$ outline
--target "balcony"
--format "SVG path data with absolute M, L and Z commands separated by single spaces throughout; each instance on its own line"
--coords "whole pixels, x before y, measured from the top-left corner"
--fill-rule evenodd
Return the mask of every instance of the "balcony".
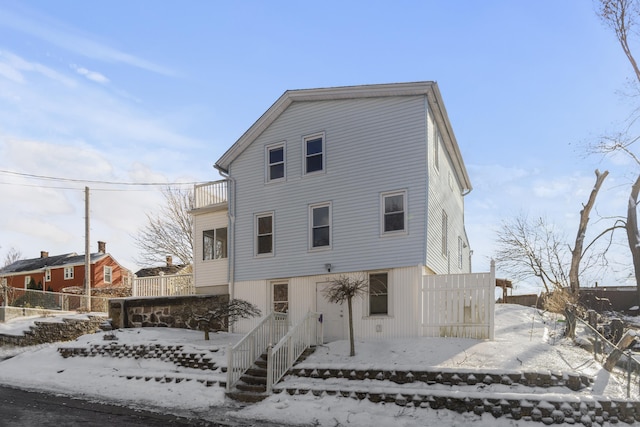
M 194 210 L 206 208 L 226 207 L 228 199 L 228 180 L 222 180 L 218 181 L 202 184 L 198 184 L 194 186 L 194 204 L 193 208 Z

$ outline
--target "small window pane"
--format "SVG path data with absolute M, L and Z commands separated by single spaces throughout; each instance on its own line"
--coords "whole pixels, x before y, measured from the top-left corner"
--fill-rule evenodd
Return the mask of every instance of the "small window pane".
M 403 210 L 403 195 L 395 195 L 393 196 L 389 196 L 385 197 L 385 213 L 402 212 Z
M 313 223 L 314 227 L 329 225 L 329 206 L 325 207 L 313 208 Z
M 329 231 L 329 227 L 323 227 L 319 228 L 314 228 L 313 233 L 313 247 L 329 246 L 330 242 Z
M 215 230 L 215 242 L 214 255 L 215 259 L 220 259 L 227 258 L 227 227 L 221 228 Z
M 258 254 L 262 254 L 271 253 L 272 251 L 272 236 L 270 235 L 266 235 L 264 236 L 259 236 L 258 239 Z
M 270 179 L 272 180 L 282 178 L 284 177 L 284 164 L 282 163 L 270 166 Z
M 309 157 L 310 156 L 314 154 L 321 154 L 322 152 L 322 138 L 317 138 L 315 139 L 307 140 L 307 149 L 306 153 Z
M 264 216 L 266 217 L 262 217 L 258 218 L 258 233 L 261 234 L 271 233 L 272 227 L 272 220 L 271 216 Z
M 405 223 L 404 194 L 397 194 L 395 195 L 384 196 L 384 232 L 402 231 L 405 230 Z
M 329 206 L 312 208 L 312 247 L 321 247 L 330 245 L 330 213 Z
M 283 153 L 283 148 L 275 148 L 277 149 L 273 149 L 269 150 L 269 163 L 272 164 L 282 162 L 284 158 Z

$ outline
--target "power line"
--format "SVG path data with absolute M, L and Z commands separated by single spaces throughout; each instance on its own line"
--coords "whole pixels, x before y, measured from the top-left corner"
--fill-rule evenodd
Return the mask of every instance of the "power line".
M 70 190 L 83 190 L 83 187 L 68 187 L 48 185 L 30 184 L 20 183 L 0 182 L 0 185 L 6 185 L 26 187 L 37 188 L 49 189 Z M 129 188 L 125 189 L 109 188 L 96 188 L 92 187 L 90 191 L 113 192 L 138 192 L 157 191 L 151 188 L 145 189 L 133 189 Z M 171 185 L 170 183 L 165 185 Z
M 159 186 L 192 185 L 203 183 L 203 181 L 189 182 L 178 182 L 174 183 L 164 182 L 122 182 L 98 180 L 87 180 L 68 178 L 56 177 L 23 173 L 6 170 L 0 170 L 0 173 L 28 178 L 66 182 L 71 182 L 85 184 L 119 185 L 126 186 Z

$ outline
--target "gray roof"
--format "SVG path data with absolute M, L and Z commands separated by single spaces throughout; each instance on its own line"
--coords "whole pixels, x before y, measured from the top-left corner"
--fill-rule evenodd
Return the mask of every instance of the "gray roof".
M 76 265 L 84 263 L 84 254 L 79 255 L 76 253 L 70 253 L 66 254 L 58 255 L 16 261 L 0 270 L 0 275 L 7 274 L 34 271 L 42 270 L 48 268 L 61 267 L 71 265 Z M 105 253 L 94 253 L 90 255 L 90 262 L 93 263 L 105 256 Z
M 188 266 L 187 264 L 177 264 L 179 265 L 164 266 L 145 268 L 139 270 L 134 274 L 138 277 L 148 277 L 159 276 L 161 273 L 167 275 L 177 274 L 182 270 Z

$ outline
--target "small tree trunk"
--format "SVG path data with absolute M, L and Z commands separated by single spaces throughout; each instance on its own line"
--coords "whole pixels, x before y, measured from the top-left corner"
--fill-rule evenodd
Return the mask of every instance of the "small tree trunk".
M 637 292 L 636 305 L 640 305 L 640 238 L 638 234 L 637 207 L 637 201 L 640 190 L 640 176 L 639 174 L 636 180 L 632 187 L 631 193 L 629 198 L 627 214 L 626 229 L 629 247 L 631 252 L 637 288 Z
M 349 328 L 350 346 L 350 357 L 356 356 L 355 355 L 354 332 L 353 327 L 352 306 L 352 298 L 348 297 L 347 301 L 348 305 Z
M 594 187 L 591 192 L 587 203 L 583 207 L 580 213 L 580 220 L 574 248 L 571 250 L 572 256 L 569 276 L 571 292 L 575 295 L 577 295 L 579 290 L 579 268 L 583 253 L 584 240 L 589 220 L 589 215 L 591 210 L 595 203 L 596 198 L 602 184 L 609 172 L 605 170 L 602 174 L 596 168 L 595 172 L 596 176 L 596 181 Z
M 210 340 L 210 337 L 209 332 L 210 332 L 208 327 L 205 327 L 204 330 L 204 340 Z

